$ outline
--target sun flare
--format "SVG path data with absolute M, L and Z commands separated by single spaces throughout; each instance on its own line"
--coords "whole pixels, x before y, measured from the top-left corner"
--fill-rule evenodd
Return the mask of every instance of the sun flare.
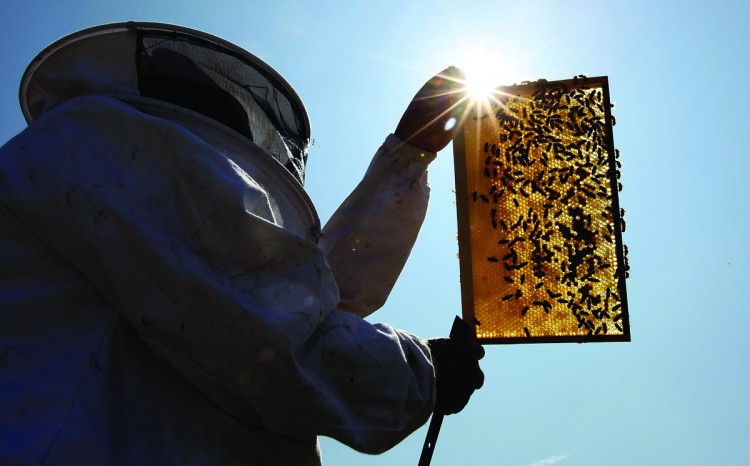
M 460 67 L 464 72 L 466 77 L 465 82 L 465 88 L 468 96 L 473 103 L 489 103 L 497 93 L 496 88 L 502 84 L 508 84 L 502 81 L 507 80 L 508 74 L 508 66 L 502 58 L 482 51 L 475 51 L 473 54 L 466 56 Z
M 466 90 L 470 98 L 474 101 L 478 101 L 488 99 L 493 93 L 494 88 L 497 84 L 492 79 L 490 75 L 471 73 L 467 72 L 467 76 L 464 85 L 465 83 Z

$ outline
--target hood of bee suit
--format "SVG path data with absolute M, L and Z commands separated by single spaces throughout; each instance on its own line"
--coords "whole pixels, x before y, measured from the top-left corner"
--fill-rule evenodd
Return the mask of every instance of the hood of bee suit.
M 104 94 L 123 97 L 148 97 L 179 105 L 214 119 L 250 139 L 290 172 L 301 186 L 303 182 L 310 135 L 310 123 L 303 103 L 291 86 L 271 67 L 250 53 L 220 38 L 184 27 L 158 23 L 127 22 L 99 26 L 76 32 L 53 43 L 40 53 L 27 68 L 21 82 L 20 101 L 24 116 L 29 124 L 47 111 L 65 101 L 81 95 Z

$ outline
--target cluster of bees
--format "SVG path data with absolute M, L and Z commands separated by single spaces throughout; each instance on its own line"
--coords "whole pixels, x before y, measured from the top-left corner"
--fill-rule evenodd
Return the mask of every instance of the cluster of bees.
M 473 137 L 476 156 L 469 183 L 469 210 L 472 221 L 472 248 L 487 257 L 483 267 L 478 265 L 473 282 L 494 282 L 495 290 L 500 275 L 500 291 L 474 311 L 479 334 L 483 320 L 514 322 L 501 314 L 515 314 L 516 328 L 506 330 L 514 336 L 541 336 L 600 335 L 623 334 L 626 325 L 621 294 L 627 269 L 620 234 L 625 225 L 617 199 L 620 162 L 612 149 L 611 126 L 615 122 L 609 113 L 601 85 L 580 76 L 571 81 L 539 82 L 507 89 L 489 113 L 475 119 L 475 135 L 466 135 L 467 144 Z

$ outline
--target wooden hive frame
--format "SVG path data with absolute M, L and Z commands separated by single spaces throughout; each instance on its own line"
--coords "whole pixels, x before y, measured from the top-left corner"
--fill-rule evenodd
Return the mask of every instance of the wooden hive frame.
M 459 250 L 463 316 L 481 343 L 513 343 L 631 341 L 625 282 L 628 267 L 622 236 L 624 221 L 618 198 L 620 172 L 612 134 L 613 123 L 607 77 L 581 77 L 567 80 L 498 87 L 489 102 L 474 105 L 463 121 L 453 144 L 456 182 Z

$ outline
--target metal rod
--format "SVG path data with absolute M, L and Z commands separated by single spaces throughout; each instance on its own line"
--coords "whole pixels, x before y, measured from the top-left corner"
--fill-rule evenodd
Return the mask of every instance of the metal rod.
M 434 412 L 429 425 L 418 466 L 429 466 L 431 461 L 444 416 L 444 414 Z M 468 327 L 460 317 L 456 316 L 453 323 L 449 337 L 455 339 L 468 339 L 472 337 L 471 333 Z
M 443 414 L 434 413 L 430 422 L 419 461 L 418 466 L 429 466 L 431 461 L 437 440 L 443 420 L 444 416 Z

